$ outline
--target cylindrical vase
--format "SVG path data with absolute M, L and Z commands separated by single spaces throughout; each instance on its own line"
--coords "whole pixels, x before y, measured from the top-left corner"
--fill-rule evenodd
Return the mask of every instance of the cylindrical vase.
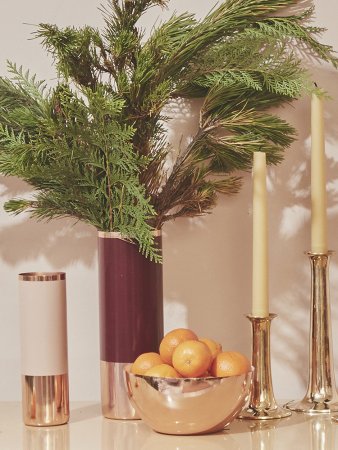
M 151 261 L 140 253 L 137 245 L 123 239 L 119 233 L 112 233 L 99 232 L 98 241 L 99 286 L 100 308 L 100 341 L 102 413 L 105 417 L 115 419 L 136 419 L 136 413 L 129 401 L 125 382 L 124 369 L 126 365 L 134 361 L 142 352 L 158 352 L 159 344 L 163 335 L 163 288 L 162 265 Z M 156 248 L 161 249 L 161 234 L 159 231 L 155 237 Z
M 22 396 L 23 421 L 26 425 L 39 426 L 47 426 L 60 425 L 68 422 L 69 418 L 68 360 L 67 351 L 67 317 L 66 294 L 66 276 L 63 272 L 51 273 L 47 272 L 41 273 L 19 273 L 19 291 L 21 342 Z

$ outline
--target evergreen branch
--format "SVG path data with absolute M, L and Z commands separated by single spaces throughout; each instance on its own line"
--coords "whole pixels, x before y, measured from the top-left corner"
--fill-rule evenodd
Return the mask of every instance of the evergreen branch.
M 338 67 L 338 59 L 332 46 L 328 45 L 322 44 L 315 39 L 314 35 L 320 34 L 326 30 L 322 28 L 302 26 L 299 21 L 302 16 L 290 16 L 288 17 L 275 17 L 266 19 L 259 23 L 257 25 L 262 32 L 267 36 L 272 36 L 279 38 L 282 36 L 292 38 L 303 44 L 304 51 L 308 50 L 316 57 L 320 59 L 331 63 L 334 67 Z
M 269 108 L 283 105 L 312 91 L 310 77 L 303 63 L 305 58 L 316 58 L 337 67 L 338 60 L 332 47 L 321 43 L 318 38 L 324 29 L 307 23 L 313 14 L 313 8 L 307 8 L 302 0 L 225 0 L 199 21 L 190 13 L 173 14 L 170 19 L 156 26 L 146 41 L 138 20 L 152 6 L 166 7 L 170 0 L 111 0 L 101 9 L 105 24 L 102 32 L 90 26 L 61 28 L 50 24 L 40 24 L 35 34 L 53 57 L 58 72 L 59 84 L 48 92 L 45 84 L 13 64 L 9 63 L 10 79 L 0 77 L 0 174 L 19 176 L 36 189 L 36 195 L 32 200 L 14 199 L 6 203 L 6 210 L 16 213 L 26 210 L 40 220 L 71 216 L 104 231 L 118 231 L 129 240 L 136 243 L 144 254 L 156 260 L 160 258 L 151 233 L 153 227 L 160 228 L 164 222 L 179 217 L 209 213 L 220 194 L 233 195 L 240 189 L 241 181 L 234 172 L 251 169 L 253 151 L 266 151 L 269 164 L 278 164 L 297 134 L 292 126 L 269 112 Z M 171 149 L 167 142 L 166 124 L 171 120 L 163 112 L 172 100 L 178 98 L 203 97 L 198 131 L 186 148 Z
M 100 64 L 100 56 L 98 49 L 103 48 L 103 43 L 99 32 L 94 28 L 87 26 L 80 29 L 73 27 L 67 27 L 61 31 L 56 25 L 45 24 L 41 23 L 35 33 L 35 37 L 41 39 L 43 45 L 50 54 L 54 57 L 59 74 L 66 79 L 71 78 L 81 85 L 94 88 L 97 84 L 99 80 L 96 71 Z

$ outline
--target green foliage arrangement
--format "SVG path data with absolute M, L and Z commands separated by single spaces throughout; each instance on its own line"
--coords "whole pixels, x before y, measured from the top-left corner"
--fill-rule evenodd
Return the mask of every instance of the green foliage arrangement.
M 40 219 L 70 216 L 90 224 L 103 231 L 117 231 L 127 238 L 138 243 L 141 251 L 152 259 L 160 260 L 153 244 L 152 230 L 177 217 L 205 214 L 215 205 L 218 194 L 234 194 L 240 189 L 241 181 L 235 172 L 251 168 L 253 151 L 266 151 L 269 164 L 277 164 L 282 160 L 284 151 L 295 139 L 295 128 L 268 110 L 298 98 L 305 92 L 312 89 L 309 75 L 303 64 L 304 56 L 330 62 L 337 68 L 338 61 L 331 47 L 320 43 L 317 38 L 324 29 L 309 25 L 314 8 L 305 8 L 303 0 L 225 0 L 199 22 L 191 13 L 175 14 L 152 30 L 149 38 L 145 39 L 139 20 L 148 9 L 157 5 L 165 7 L 170 0 L 111 0 L 102 8 L 105 24 L 103 31 L 90 27 L 60 29 L 56 25 L 40 24 L 35 33 L 47 51 L 53 56 L 58 74 L 57 87 L 50 88 L 12 63 L 8 63 L 10 78 L 0 78 L 0 174 L 22 178 L 36 189 L 33 199 L 12 199 L 5 204 L 5 210 L 14 213 L 25 211 Z M 171 119 L 164 113 L 173 102 L 191 98 L 202 98 L 199 127 L 187 148 L 172 149 L 167 142 L 165 124 Z M 166 161 L 174 156 L 174 161 L 169 168 Z

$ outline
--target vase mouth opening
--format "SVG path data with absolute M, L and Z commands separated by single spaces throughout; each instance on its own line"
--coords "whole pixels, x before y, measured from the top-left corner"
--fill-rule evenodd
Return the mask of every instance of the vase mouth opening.
M 18 276 L 20 281 L 54 281 L 65 280 L 66 276 L 65 272 L 28 272 L 24 273 L 20 273 Z
M 121 233 L 119 232 L 114 232 L 98 231 L 98 237 L 101 238 L 119 239 L 127 241 L 132 241 Z M 151 232 L 152 236 L 157 237 L 163 236 L 162 235 L 162 231 L 161 229 L 157 229 Z

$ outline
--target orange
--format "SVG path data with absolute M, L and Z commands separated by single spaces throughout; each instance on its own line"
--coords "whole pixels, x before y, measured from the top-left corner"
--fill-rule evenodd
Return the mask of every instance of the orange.
M 159 352 L 163 362 L 172 365 L 172 356 L 175 349 L 180 343 L 189 340 L 197 340 L 198 338 L 197 336 L 192 330 L 183 328 L 179 328 L 171 331 L 165 335 L 160 344 Z
M 213 361 L 210 369 L 211 375 L 217 377 L 221 377 L 239 375 L 250 371 L 251 365 L 247 357 L 239 352 L 233 351 L 225 351 L 218 354 Z
M 147 376 L 159 377 L 170 378 L 180 378 L 180 374 L 171 366 L 167 364 L 160 364 L 153 367 L 146 371 L 144 375 Z
M 207 345 L 197 340 L 188 340 L 179 344 L 174 350 L 172 359 L 174 368 L 184 377 L 199 377 L 205 374 L 209 367 L 212 359 L 211 353 Z
M 132 365 L 131 370 L 132 373 L 142 375 L 149 369 L 155 366 L 163 363 L 163 362 L 159 354 L 154 352 L 147 352 L 149 353 L 144 353 L 139 356 L 138 357 L 134 362 Z
M 222 351 L 222 345 L 219 343 L 211 339 L 207 338 L 200 338 L 199 340 L 207 345 L 211 353 L 213 360 L 216 356 L 216 355 Z

